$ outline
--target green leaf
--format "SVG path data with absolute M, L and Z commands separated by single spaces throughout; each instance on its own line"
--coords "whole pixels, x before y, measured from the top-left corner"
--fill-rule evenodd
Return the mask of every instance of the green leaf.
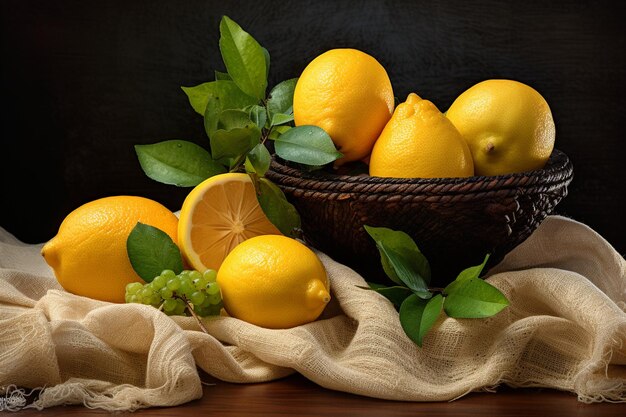
M 401 325 L 407 336 L 419 346 L 422 346 L 424 336 L 432 327 L 436 321 L 441 311 L 441 307 L 443 302 L 443 298 L 440 294 L 427 301 L 419 298 L 417 295 L 413 294 L 404 300 L 399 311 L 399 317 Z
M 337 151 L 330 137 L 324 130 L 316 126 L 308 125 L 304 125 L 292 128 L 275 139 L 275 151 L 277 155 L 286 160 L 308 165 L 324 165 L 344 156 Z
M 272 113 L 280 113 L 289 114 L 293 112 L 293 97 L 298 78 L 293 78 L 283 81 L 278 84 L 271 90 L 267 103 L 268 110 Z
M 393 269 L 401 281 L 418 296 L 423 299 L 427 299 L 432 297 L 432 293 L 428 289 L 426 282 L 422 278 L 416 271 L 411 268 L 410 261 L 404 259 L 401 255 L 390 248 L 388 248 L 384 242 L 381 242 L 376 244 L 381 252 L 382 252 L 389 262 L 389 264 Z
M 149 178 L 167 184 L 171 184 L 181 187 L 194 187 L 207 178 L 225 172 L 225 168 L 212 159 L 208 151 L 194 143 L 182 140 L 169 140 L 162 142 L 146 145 L 135 145 L 135 150 L 140 164 L 143 170 Z
M 290 115 L 280 113 L 276 113 L 272 115 L 271 124 L 273 126 L 275 126 L 287 123 L 293 120 L 294 118 L 293 114 L 288 114 Z
M 485 257 L 483 262 L 479 265 L 474 266 L 467 268 L 460 272 L 456 279 L 447 285 L 443 292 L 447 294 L 455 290 L 453 289 L 463 282 L 473 278 L 479 278 L 488 260 L 490 255 L 488 253 Z
M 262 48 L 256 40 L 236 23 L 227 16 L 223 16 L 220 25 L 220 34 L 219 45 L 222 57 L 228 73 L 241 90 L 247 94 L 260 100 L 264 98 L 267 85 L 267 77 L 268 73 L 267 64 L 269 62 Z
M 209 139 L 217 127 L 221 113 L 225 110 L 240 110 L 246 107 L 257 104 L 258 100 L 246 94 L 240 90 L 234 82 L 230 81 L 212 81 L 207 88 L 204 107 L 204 128 Z
M 445 299 L 444 308 L 447 315 L 454 318 L 481 318 L 493 316 L 506 307 L 509 303 L 505 296 L 496 288 L 490 284 L 479 278 L 471 278 L 462 282 L 451 291 Z
M 261 132 L 257 126 L 250 122 L 250 126 L 228 130 L 220 129 L 216 130 L 210 138 L 210 142 L 213 158 L 217 160 L 222 160 L 225 158 L 236 158 L 247 153 L 255 147 L 259 142 Z
M 245 111 L 241 110 L 232 109 L 228 109 L 222 111 L 219 116 L 217 128 L 224 130 L 230 130 L 238 128 L 250 128 L 254 123 L 250 119 L 249 113 Z
M 462 281 L 473 278 L 479 278 L 488 260 L 490 255 L 487 253 L 483 261 L 480 265 L 473 266 L 465 269 L 458 275 L 456 279 Z
M 433 322 L 427 327 L 431 327 L 437 319 L 441 313 L 445 299 L 441 294 L 437 294 L 429 300 L 424 311 L 424 319 L 423 319 L 426 323 Z
M 259 177 L 263 177 L 269 168 L 271 160 L 271 156 L 269 152 L 264 144 L 259 143 L 249 152 L 246 158 L 245 166 L 247 172 L 252 173 L 256 173 Z
M 219 118 L 221 111 L 221 106 L 219 98 L 214 96 L 209 96 L 207 102 L 203 121 L 206 134 L 210 139 L 213 134 L 218 128 Z
M 387 287 L 383 286 L 379 286 L 372 283 L 368 283 L 369 287 L 360 287 L 358 288 L 368 289 L 376 292 L 382 295 L 390 301 L 397 307 L 400 307 L 403 301 L 409 296 L 413 294 L 411 290 L 406 287 L 402 286 L 393 286 Z
M 226 73 L 215 70 L 214 72 L 215 78 L 216 81 L 223 80 L 232 80 L 232 79 L 228 73 Z
M 254 105 L 249 107 L 248 113 L 250 118 L 259 128 L 263 128 L 265 126 L 267 118 L 267 114 L 266 109 L 262 106 Z
M 187 87 L 183 86 L 181 88 L 187 96 L 190 103 L 193 109 L 199 114 L 204 115 L 204 111 L 206 107 L 206 103 L 208 99 L 210 87 L 211 83 L 207 82 L 202 84 L 191 87 Z
M 276 140 L 283 134 L 293 128 L 290 126 L 273 126 L 271 130 L 269 135 L 268 138 L 275 141 Z
M 293 78 L 282 82 L 277 85 L 271 90 L 267 103 L 267 108 L 273 125 L 283 124 L 289 121 L 293 120 L 293 97 L 298 78 Z
M 301 228 L 300 216 L 294 206 L 288 202 L 284 194 L 280 188 L 265 178 L 253 179 L 257 190 L 257 197 L 260 205 L 265 214 L 268 218 L 277 228 L 280 232 L 287 236 L 296 237 L 296 230 Z
M 260 101 L 244 93 L 233 81 L 225 80 L 220 80 L 203 83 L 192 87 L 181 87 L 187 96 L 191 105 L 196 112 L 205 117 L 205 111 L 209 97 L 216 97 L 220 103 L 219 107 L 220 111 L 227 109 L 240 109 L 252 104 L 256 104 Z
M 266 74 L 268 77 L 270 70 L 270 56 L 269 52 L 266 48 L 262 47 L 261 46 L 264 55 L 265 61 L 266 70 Z
M 146 282 L 150 282 L 164 270 L 169 269 L 177 273 L 183 272 L 183 264 L 181 254 L 177 246 L 167 234 L 158 228 L 138 222 L 129 235 L 127 239 L 127 253 L 131 264 L 136 273 Z
M 381 249 L 379 243 L 383 243 L 388 248 L 398 254 L 404 262 L 409 264 L 409 269 L 420 276 L 425 283 L 429 283 L 431 278 L 431 272 L 429 264 L 427 260 L 410 236 L 404 232 L 398 231 L 383 227 L 374 227 L 365 225 L 364 227 L 367 232 L 375 241 L 381 256 L 381 263 L 385 272 L 390 279 L 398 284 L 402 284 L 402 280 L 398 276 L 395 270 L 390 263 L 388 258 Z

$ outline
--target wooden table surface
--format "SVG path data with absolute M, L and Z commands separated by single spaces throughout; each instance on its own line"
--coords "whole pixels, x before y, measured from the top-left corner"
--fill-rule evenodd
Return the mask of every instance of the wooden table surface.
M 554 417 L 589 416 L 626 416 L 626 405 L 606 403 L 586 404 L 579 402 L 574 394 L 547 389 L 513 389 L 502 386 L 494 393 L 472 393 L 453 402 L 435 402 L 425 403 L 379 400 L 325 389 L 297 374 L 280 380 L 265 383 L 247 384 L 234 384 L 218 381 L 214 385 L 204 386 L 204 397 L 176 407 L 143 409 L 133 413 L 120 413 L 116 415 L 157 416 L 185 416 L 206 415 L 223 417 L 238 416 L 336 416 L 345 415 L 357 417 L 380 416 L 415 416 L 419 415 L 438 416 L 549 416 Z M 107 412 L 76 406 L 61 406 L 40 411 L 26 410 L 19 412 L 20 417 L 41 416 L 46 417 L 103 415 Z M 205 375 L 202 380 L 210 380 Z

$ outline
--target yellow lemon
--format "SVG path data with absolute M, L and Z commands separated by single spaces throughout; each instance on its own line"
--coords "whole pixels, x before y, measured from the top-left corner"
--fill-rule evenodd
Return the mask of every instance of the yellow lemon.
M 295 239 L 280 235 L 265 235 L 252 238 L 236 246 L 226 258 L 218 271 L 217 280 L 220 286 L 225 310 L 232 316 L 256 325 L 269 328 L 288 328 L 314 321 L 322 312 L 330 299 L 328 278 L 324 266 L 313 251 Z
M 376 142 L 372 151 L 369 166 L 370 176 L 408 178 L 468 177 L 473 175 L 473 165 L 470 151 L 462 136 L 449 120 L 440 112 L 432 102 L 422 99 L 414 93 L 410 93 L 405 102 L 398 105 L 391 119 L 387 124 Z
M 518 81 L 502 79 L 491 79 L 476 84 L 458 96 L 446 113 L 447 117 L 457 128 L 468 143 L 474 160 L 476 175 L 496 175 L 528 171 L 543 168 L 553 150 L 555 139 L 555 126 L 550 108 L 543 96 L 531 87 Z
M 392 86 L 386 71 L 380 63 L 372 56 L 356 49 L 332 49 L 318 56 L 307 65 L 298 80 L 295 88 L 293 101 L 294 121 L 296 126 L 307 125 L 315 125 L 325 130 L 331 138 L 337 148 L 344 156 L 336 162 L 337 166 L 347 162 L 360 160 L 369 154 L 378 136 L 391 116 L 394 108 L 394 98 Z
M 271 223 L 262 210 L 257 199 L 255 189 L 249 176 L 242 173 L 227 173 L 213 176 L 196 186 L 186 197 L 181 208 L 178 235 L 179 245 L 184 258 L 194 269 L 201 271 L 209 269 L 218 270 L 223 260 L 234 247 L 245 240 L 255 236 L 267 234 L 280 234 L 279 230 Z
M 178 219 L 169 209 L 154 200 L 135 196 L 114 196 L 99 199 L 86 203 L 68 214 L 61 224 L 57 235 L 44 245 L 41 252 L 45 260 L 53 269 L 58 282 L 69 292 L 79 295 L 110 302 L 124 303 L 126 284 L 133 282 L 144 282 L 133 270 L 127 254 L 126 244 L 128 236 L 138 222 L 150 225 L 160 229 L 166 233 L 176 242 Z

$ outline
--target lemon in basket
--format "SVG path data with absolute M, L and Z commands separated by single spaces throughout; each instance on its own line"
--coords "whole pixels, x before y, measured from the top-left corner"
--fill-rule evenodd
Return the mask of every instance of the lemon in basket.
M 391 116 L 394 108 L 394 98 L 392 86 L 386 70 L 374 57 L 356 49 L 342 48 L 330 50 L 313 59 L 306 67 L 299 78 L 295 88 L 293 102 L 294 121 L 296 125 L 315 125 L 325 130 L 331 138 L 338 149 L 344 156 L 336 161 L 336 165 L 359 160 L 368 156 L 378 136 Z
M 398 105 L 391 119 L 387 124 L 375 144 L 371 154 L 369 165 L 370 176 L 387 177 L 410 178 L 466 177 L 473 176 L 473 163 L 469 149 L 462 136 L 454 126 L 436 107 L 432 102 L 422 99 L 414 93 L 410 93 L 405 102 Z
M 184 200 L 179 217 L 178 240 L 182 255 L 188 264 L 200 271 L 211 269 L 218 270 L 223 260 L 234 247 L 245 240 L 259 235 L 272 234 L 281 234 L 265 215 L 258 202 L 255 189 L 249 176 L 243 173 L 226 173 L 210 177 L 195 187 Z
M 313 251 L 295 239 L 280 235 L 265 235 L 251 238 L 236 246 L 224 260 L 217 274 L 217 281 L 220 285 L 225 310 L 232 316 L 256 325 L 268 328 L 288 328 L 314 321 L 322 312 L 330 299 L 329 282 L 324 266 Z
M 531 87 L 518 81 L 503 79 L 490 79 L 476 84 L 457 97 L 445 114 L 457 128 L 468 143 L 474 162 L 476 175 L 498 175 L 535 170 L 543 167 L 552 153 L 555 141 L 555 126 L 549 105 L 541 94 Z
M 52 268 L 58 281 L 65 290 L 75 294 L 105 301 L 123 303 L 127 284 L 133 282 L 144 282 L 134 270 L 127 255 L 127 238 L 138 222 L 150 225 L 160 229 L 166 233 L 176 242 L 177 235 L 178 219 L 168 208 L 153 200 L 136 196 L 112 196 L 91 201 L 79 207 L 67 215 L 61 224 L 58 233 L 42 247 L 41 253 L 45 260 Z

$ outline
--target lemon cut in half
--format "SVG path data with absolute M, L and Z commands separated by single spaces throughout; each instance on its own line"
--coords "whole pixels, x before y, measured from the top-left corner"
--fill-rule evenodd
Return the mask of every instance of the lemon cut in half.
M 184 201 L 181 210 L 178 231 L 178 240 L 181 251 L 187 263 L 195 269 L 201 271 L 212 269 L 218 270 L 225 257 L 240 243 L 255 236 L 271 234 L 280 235 L 280 231 L 271 223 L 262 210 L 258 202 L 252 181 L 246 173 L 227 173 L 211 177 L 196 186 L 188 195 Z

